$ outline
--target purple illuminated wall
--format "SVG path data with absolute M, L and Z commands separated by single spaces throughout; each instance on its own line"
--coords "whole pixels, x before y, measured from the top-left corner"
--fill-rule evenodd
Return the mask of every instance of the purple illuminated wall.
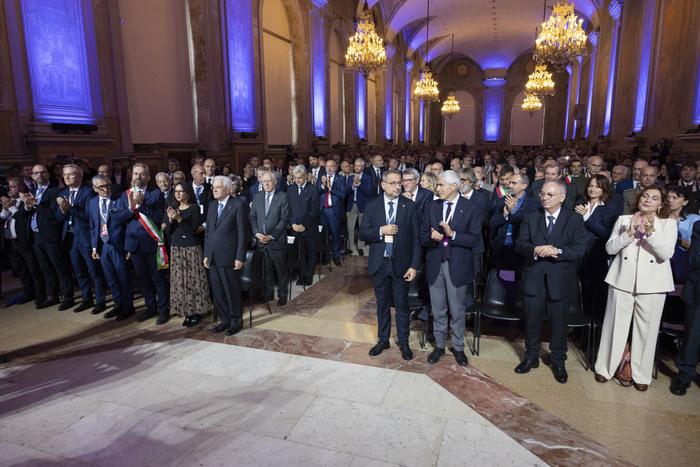
M 326 75 L 325 60 L 324 27 L 321 9 L 313 8 L 311 13 L 313 32 L 313 43 L 312 47 L 313 61 L 312 65 L 313 97 L 313 110 L 314 132 L 315 136 L 326 136 L 326 123 L 325 114 L 326 104 L 325 100 L 326 94 Z
M 423 142 L 424 140 L 424 103 L 421 99 L 419 106 L 419 141 Z
M 93 97 L 93 83 L 100 83 L 96 71 L 91 79 L 88 51 L 94 48 L 94 27 L 92 21 L 90 1 L 83 11 L 83 2 L 79 0 L 22 0 L 21 5 L 28 67 L 31 86 L 34 115 L 39 120 L 55 122 L 93 123 L 97 120 L 95 113 L 101 113 L 100 96 L 98 91 Z M 86 38 L 86 31 L 91 32 L 92 44 Z
M 411 139 L 410 128 L 411 130 L 411 88 L 412 80 L 411 82 L 410 72 L 413 66 L 413 62 L 406 62 L 405 65 L 406 69 L 405 104 L 405 140 L 408 141 Z
M 641 131 L 644 127 L 646 115 L 646 104 L 648 92 L 648 86 L 650 67 L 652 39 L 653 34 L 646 33 L 642 35 L 639 74 L 634 124 L 633 131 Z M 643 31 L 653 31 L 654 16 L 656 7 L 656 0 L 648 0 L 646 6 Z
M 695 102 L 693 116 L 693 124 L 700 124 L 700 62 L 699 60 L 696 82 Z
M 613 0 L 608 9 L 608 10 L 614 21 L 613 26 L 613 35 L 610 54 L 610 61 L 606 102 L 604 126 L 604 135 L 608 135 L 610 130 L 614 93 L 616 74 L 616 69 L 618 58 L 619 41 L 621 26 L 621 17 L 624 0 Z
M 589 81 L 587 101 L 586 111 L 587 113 L 586 118 L 585 137 L 589 137 L 590 129 L 592 100 L 593 94 L 593 89 L 595 81 L 595 77 L 597 48 L 597 44 L 599 36 L 599 32 L 592 32 L 588 37 L 593 47 L 593 51 L 590 57 L 589 66 Z
M 387 71 L 385 75 L 386 82 L 385 105 L 385 136 L 386 140 L 392 139 L 393 117 L 393 77 L 391 73 Z
M 228 82 L 228 96 L 230 105 L 231 123 L 233 130 L 251 132 L 256 130 L 256 117 L 254 101 L 255 88 L 253 62 L 253 46 L 251 2 L 247 0 L 222 0 L 224 8 L 222 19 L 224 34 L 225 63 Z
M 357 131 L 359 139 L 366 139 L 366 86 L 365 79 L 361 73 L 355 73 L 356 81 L 356 100 L 357 122 Z
M 571 66 L 567 66 L 566 69 L 568 75 L 567 98 L 566 106 L 565 127 L 565 132 L 564 137 L 565 141 L 569 136 L 568 135 L 570 111 L 570 98 L 571 94 L 572 78 L 573 70 Z
M 495 142 L 499 140 L 500 136 L 502 113 L 503 106 L 504 88 L 507 80 L 498 78 L 490 78 L 483 81 L 485 86 L 484 107 L 484 140 L 488 142 Z

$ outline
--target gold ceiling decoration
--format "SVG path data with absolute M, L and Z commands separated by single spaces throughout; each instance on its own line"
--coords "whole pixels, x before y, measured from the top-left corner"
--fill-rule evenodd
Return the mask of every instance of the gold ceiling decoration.
M 375 33 L 375 26 L 368 7 L 367 1 L 365 1 L 362 13 L 362 18 L 356 23 L 356 33 L 348 40 L 350 41 L 345 58 L 345 71 L 358 71 L 366 78 L 368 75 L 386 67 L 386 54 L 382 39 Z
M 538 63 L 548 62 L 554 66 L 557 71 L 563 71 L 568 66 L 572 66 L 577 57 L 582 57 L 586 55 L 586 35 L 582 28 L 583 19 L 579 20 L 574 11 L 574 3 L 568 4 L 567 0 L 563 0 L 560 4 L 554 5 L 552 14 L 547 21 L 543 23 L 543 27 L 536 41 L 536 47 L 534 57 Z

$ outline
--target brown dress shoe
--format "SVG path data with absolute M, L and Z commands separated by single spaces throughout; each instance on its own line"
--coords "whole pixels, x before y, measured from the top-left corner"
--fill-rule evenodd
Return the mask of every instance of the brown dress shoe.
M 608 381 L 605 377 L 597 373 L 595 373 L 595 381 L 599 383 L 604 383 Z
M 638 391 L 642 392 L 647 391 L 648 387 L 648 385 L 646 384 L 639 384 L 635 382 L 633 384 L 635 389 Z

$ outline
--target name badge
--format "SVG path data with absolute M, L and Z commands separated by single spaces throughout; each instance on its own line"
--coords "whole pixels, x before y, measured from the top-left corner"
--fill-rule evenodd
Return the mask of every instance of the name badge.
M 199 206 L 200 210 L 200 214 L 203 215 L 204 213 L 204 206 L 202 205 Z
M 384 235 L 385 243 L 389 243 L 393 244 L 393 235 Z
M 107 225 L 108 224 L 105 223 L 101 224 L 101 235 L 104 236 L 108 236 L 108 230 Z

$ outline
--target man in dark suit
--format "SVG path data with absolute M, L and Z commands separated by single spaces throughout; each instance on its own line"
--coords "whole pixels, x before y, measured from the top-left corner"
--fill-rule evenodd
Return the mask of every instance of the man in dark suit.
M 585 253 L 586 245 L 586 232 L 581 214 L 563 209 L 563 203 L 567 193 L 567 183 L 562 180 L 553 180 L 545 183 L 542 188 L 541 195 L 542 208 L 527 214 L 521 223 L 515 246 L 516 250 L 525 260 L 522 276 L 526 322 L 526 351 L 524 360 L 514 369 L 516 373 L 523 374 L 539 366 L 539 354 L 541 347 L 541 325 L 546 315 L 551 325 L 552 333 L 550 348 L 555 380 L 563 384 L 568 380 L 565 364 L 567 348 L 567 331 L 566 312 L 569 306 L 573 288 L 578 286 L 577 268 L 578 263 Z
M 205 181 L 206 177 L 206 173 L 204 167 L 200 165 L 196 165 L 191 168 L 192 182 L 192 188 L 195 194 L 196 201 L 200 208 L 200 213 L 207 217 L 209 204 L 213 198 L 211 186 Z
M 544 165 L 545 178 L 532 182 L 530 190 L 530 196 L 536 200 L 541 200 L 540 193 L 544 184 L 548 181 L 553 181 L 561 179 L 559 166 L 555 162 L 551 161 Z M 568 185 L 569 187 L 566 194 L 566 197 L 562 205 L 563 208 L 569 211 L 573 211 L 576 204 L 581 194 L 578 191 L 576 185 Z
M 341 220 L 345 215 L 345 199 L 347 192 L 345 181 L 345 177 L 336 174 L 337 164 L 334 160 L 330 159 L 325 163 L 326 173 L 317 182 L 317 186 L 319 190 L 320 206 L 321 212 L 320 218 L 323 225 L 330 230 L 332 237 L 333 256 L 332 259 L 336 266 L 341 266 L 340 257 L 342 252 L 341 243 Z
M 106 177 L 111 181 L 113 179 L 111 166 L 104 164 L 98 167 L 97 174 L 102 175 Z M 112 194 L 116 195 L 120 195 L 124 189 L 121 185 L 116 183 L 112 181 L 111 184 L 111 190 Z
M 290 224 L 294 235 L 298 238 L 300 249 L 300 276 L 296 285 L 310 286 L 313 282 L 313 275 L 316 262 L 318 230 L 320 207 L 318 188 L 308 181 L 306 169 L 302 164 L 294 168 L 293 175 L 296 187 L 289 187 L 287 191 L 290 210 Z
M 384 158 L 380 155 L 375 155 L 373 158 L 373 165 L 365 169 L 365 174 L 371 177 L 371 182 L 370 199 L 374 197 L 382 195 L 382 176 L 384 169 Z
M 104 318 L 110 318 L 115 317 L 119 320 L 123 320 L 134 314 L 133 295 L 133 290 L 128 271 L 126 260 L 125 241 L 126 223 L 131 216 L 129 209 L 121 206 L 122 200 L 118 193 L 112 193 L 110 179 L 103 175 L 98 175 L 92 178 L 93 189 L 97 196 L 92 197 L 88 203 L 88 208 L 90 227 L 90 243 L 93 259 L 100 262 L 106 282 L 111 289 L 114 305 L 113 309 L 104 314 Z M 95 307 L 91 313 L 96 314 L 102 313 L 99 307 Z
M 465 311 L 474 304 L 472 293 L 468 293 L 468 286 L 475 277 L 473 251 L 480 245 L 482 222 L 482 214 L 476 205 L 459 194 L 460 179 L 457 173 L 449 169 L 441 173 L 438 178 L 437 191 L 440 200 L 428 204 L 422 220 L 420 234 L 422 244 L 426 249 L 426 278 L 429 284 L 431 304 L 434 320 L 435 349 L 428 358 L 428 363 L 437 363 L 445 352 L 448 330 L 448 307 L 452 334 L 452 341 L 455 358 L 459 365 L 466 366 L 468 362 L 464 349 Z
M 410 360 L 414 357 L 409 345 L 409 333 L 410 313 L 408 307 L 408 294 L 409 284 L 415 277 L 420 265 L 422 252 L 419 239 L 419 217 L 416 204 L 401 197 L 401 171 L 390 169 L 384 172 L 382 186 L 383 196 L 374 198 L 368 202 L 360 229 L 360 238 L 370 245 L 368 270 L 371 275 L 377 303 L 378 329 L 378 342 L 369 352 L 369 356 L 376 356 L 389 347 L 389 341 L 391 329 L 391 318 L 390 309 L 392 298 L 396 312 L 396 326 L 399 345 L 403 359 Z
M 95 193 L 90 187 L 82 184 L 83 170 L 76 164 L 66 164 L 63 168 L 63 176 L 66 187 L 59 192 L 57 202 L 64 220 L 63 231 L 63 245 L 68 251 L 75 275 L 82 293 L 82 302 L 72 311 L 81 312 L 94 307 L 97 314 L 106 310 L 106 304 L 105 279 L 100 264 L 92 258 L 90 239 L 90 222 L 88 208 L 88 203 Z M 94 301 L 91 289 L 91 277 L 95 286 L 95 294 Z
M 285 261 L 285 253 L 287 245 L 287 225 L 289 221 L 289 202 L 286 193 L 276 190 L 276 176 L 270 171 L 266 171 L 259 177 L 263 187 L 263 192 L 256 196 L 252 202 L 250 213 L 250 223 L 253 235 L 256 239 L 257 247 L 264 252 L 266 291 L 265 296 L 260 299 L 258 303 L 274 300 L 275 274 L 277 275 L 278 297 L 279 297 L 278 306 L 284 306 L 287 302 L 287 294 L 288 276 Z
M 416 169 L 413 168 L 409 168 L 404 171 L 402 176 L 403 192 L 403 196 L 415 202 L 418 208 L 419 217 L 422 217 L 427 203 L 433 200 L 433 194 L 431 191 L 424 188 L 419 185 L 420 181 L 420 175 Z
M 204 266 L 210 270 L 210 281 L 216 309 L 221 319 L 221 323 L 213 329 L 214 333 L 226 332 L 229 336 L 238 333 L 242 328 L 241 282 L 240 271 L 246 259 L 246 248 L 249 238 L 250 226 L 243 201 L 230 196 L 232 182 L 230 178 L 223 176 L 215 176 L 212 189 L 214 198 L 208 211 L 204 248 Z
M 16 216 L 25 217 L 30 230 L 33 231 L 33 243 L 34 251 L 45 279 L 48 291 L 46 300 L 35 307 L 40 309 L 59 304 L 59 284 L 63 300 L 58 310 L 65 310 L 74 307 L 72 273 L 67 251 L 61 247 L 63 219 L 57 204 L 58 188 L 50 185 L 48 170 L 42 165 L 34 165 L 33 170 L 33 178 L 37 186 L 35 195 L 21 193 L 20 197 L 24 203 L 25 207 L 17 212 Z
M 635 202 L 637 195 L 642 189 L 652 185 L 655 185 L 658 179 L 659 169 L 655 166 L 646 165 L 641 169 L 639 177 L 639 184 L 636 188 L 628 189 L 623 192 L 623 215 L 628 215 L 633 214 L 636 208 Z
M 164 199 L 160 190 L 151 188 L 147 185 L 150 178 L 148 166 L 142 163 L 135 163 L 132 172 L 132 188 L 124 192 L 121 196 L 120 209 L 129 211 L 131 215 L 127 217 L 125 244 L 125 249 L 129 254 L 133 266 L 137 274 L 146 306 L 146 311 L 138 317 L 137 321 L 142 322 L 157 316 L 156 325 L 165 324 L 169 319 L 169 283 L 166 278 L 165 271 L 158 268 L 157 255 L 159 242 L 153 237 L 154 233 L 147 229 L 148 220 L 158 224 L 163 217 L 164 209 Z M 129 318 L 126 312 L 121 315 L 122 319 Z
M 623 165 L 614 166 L 611 172 L 612 184 L 612 189 L 614 193 L 622 194 L 625 190 L 630 189 L 634 187 L 634 182 L 629 176 L 630 171 L 629 168 Z
M 309 179 L 313 184 L 317 184 L 318 181 L 326 174 L 326 170 L 324 166 L 320 165 L 319 158 L 317 154 L 309 154 L 309 162 L 306 168 L 310 178 Z
M 523 263 L 523 258 L 515 252 L 515 244 L 521 223 L 526 214 L 539 208 L 539 202 L 526 193 L 529 182 L 527 175 L 521 173 L 512 176 L 510 184 L 509 193 L 502 198 L 494 198 L 496 206 L 489 223 L 489 227 L 492 238 L 491 243 L 495 265 L 497 269 L 520 270 Z
M 365 163 L 363 159 L 357 158 L 354 163 L 354 174 L 353 178 L 347 180 L 347 196 L 346 211 L 348 238 L 350 246 L 354 255 L 364 255 L 364 242 L 360 239 L 358 233 L 358 241 L 356 246 L 354 240 L 354 235 L 355 227 L 361 225 L 366 205 L 370 196 L 371 186 L 371 178 L 364 173 Z

